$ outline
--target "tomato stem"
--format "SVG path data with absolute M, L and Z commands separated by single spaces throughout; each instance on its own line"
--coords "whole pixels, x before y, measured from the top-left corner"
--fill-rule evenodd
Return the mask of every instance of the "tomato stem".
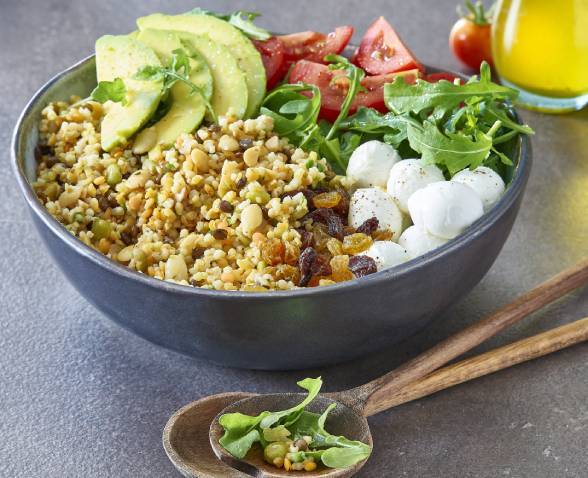
M 495 5 L 494 3 L 488 10 L 485 10 L 484 6 L 481 0 L 476 1 L 475 5 L 471 0 L 465 0 L 464 4 L 468 12 L 469 13 L 464 13 L 460 6 L 458 6 L 458 14 L 462 17 L 466 18 L 473 22 L 474 24 L 482 26 L 491 24 Z

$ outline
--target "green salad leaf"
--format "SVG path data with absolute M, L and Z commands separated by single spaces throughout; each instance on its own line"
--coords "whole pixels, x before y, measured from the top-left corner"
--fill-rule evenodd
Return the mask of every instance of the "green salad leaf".
M 250 38 L 257 40 L 266 40 L 271 37 L 271 33 L 264 29 L 255 25 L 252 21 L 261 15 L 259 13 L 239 10 L 229 14 L 221 14 L 208 10 L 200 8 L 196 8 L 187 13 L 193 15 L 206 15 L 213 16 L 219 19 L 226 21 L 240 30 Z
M 254 443 L 259 442 L 266 446 L 269 442 L 283 442 L 290 439 L 295 440 L 311 436 L 311 441 L 307 450 L 295 451 L 287 455 L 295 462 L 301 462 L 310 457 L 328 467 L 335 468 L 342 468 L 351 466 L 368 458 L 371 452 L 371 447 L 364 443 L 344 437 L 330 434 L 325 428 L 325 423 L 330 412 L 337 406 L 334 402 L 321 414 L 306 411 L 305 408 L 318 394 L 322 385 L 321 377 L 314 379 L 308 378 L 301 381 L 297 384 L 309 392 L 307 396 L 300 404 L 282 411 L 276 412 L 265 411 L 256 416 L 250 416 L 239 413 L 223 414 L 218 421 L 226 431 L 220 441 L 221 445 L 230 453 L 238 459 L 244 458 Z
M 297 460 L 302 461 L 305 457 L 311 456 L 316 459 L 319 458 L 325 466 L 333 468 L 345 468 L 353 465 L 368 458 L 371 453 L 371 447 L 363 442 L 354 440 L 350 440 L 345 437 L 333 435 L 325 430 L 325 423 L 330 412 L 337 407 L 334 402 L 320 415 L 315 413 L 304 411 L 298 420 L 291 429 L 292 433 L 295 438 L 300 438 L 304 436 L 310 436 L 312 439 L 311 446 L 319 449 L 318 450 L 297 452 Z
M 220 444 L 230 453 L 237 458 L 242 459 L 247 453 L 254 443 L 262 440 L 261 430 L 268 428 L 282 420 L 287 423 L 302 410 L 309 403 L 317 396 L 322 385 L 322 381 L 320 377 L 316 379 L 307 378 L 297 383 L 302 388 L 306 389 L 308 393 L 307 397 L 298 405 L 287 410 L 276 412 L 265 411 L 255 417 L 237 413 L 223 414 L 218 421 L 225 430 L 223 437 L 219 440 Z
M 107 101 L 120 102 L 124 105 L 126 101 L 126 87 L 123 80 L 120 78 L 116 78 L 112 81 L 100 81 L 91 93 L 90 97 L 91 99 L 100 103 L 104 103 Z
M 407 84 L 402 76 L 395 78 L 394 82 L 386 84 L 384 88 L 384 97 L 387 107 L 396 114 L 411 113 L 418 114 L 435 110 L 437 115 L 442 115 L 458 106 L 465 101 L 473 97 L 495 100 L 514 99 L 518 96 L 517 90 L 493 83 L 491 79 L 491 70 L 487 63 L 483 61 L 480 71 L 480 78 L 473 76 L 467 83 L 462 85 L 443 80 L 433 83 L 418 79 L 415 84 Z
M 412 149 L 420 153 L 425 164 L 440 164 L 446 166 L 451 176 L 468 167 L 474 169 L 482 164 L 488 155 L 492 146 L 492 138 L 480 131 L 476 131 L 473 138 L 468 135 L 458 132 L 441 132 L 437 125 L 429 121 L 424 121 L 421 128 L 414 125 L 409 125 L 407 130 L 409 143 Z

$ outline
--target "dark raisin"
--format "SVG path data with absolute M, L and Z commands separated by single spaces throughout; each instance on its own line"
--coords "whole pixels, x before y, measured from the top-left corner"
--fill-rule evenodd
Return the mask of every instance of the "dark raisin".
M 234 209 L 233 205 L 228 201 L 224 200 L 223 199 L 220 203 L 219 208 L 222 212 L 228 213 L 232 213 Z
M 104 211 L 111 207 L 109 199 L 104 195 L 97 195 L 96 198 L 98 202 L 100 208 Z
M 367 235 L 370 235 L 378 229 L 379 223 L 379 221 L 375 216 L 368 219 L 361 224 L 356 230 L 356 232 L 361 233 L 363 233 Z
M 314 210 L 307 214 L 306 218 L 307 217 L 318 223 L 327 224 L 330 217 L 335 216 L 335 213 L 331 209 L 325 208 L 319 208 Z
M 343 223 L 341 218 L 337 215 L 332 215 L 327 218 L 327 231 L 329 235 L 343 241 L 344 234 L 343 233 Z
M 343 218 L 347 218 L 349 210 L 350 201 L 350 197 L 347 191 L 343 189 L 337 189 L 337 192 L 341 195 L 341 199 L 337 205 L 333 209 L 335 213 L 343 217 Z
M 126 180 L 127 179 L 131 176 L 131 172 L 129 171 L 125 173 L 122 176 L 122 178 Z M 156 183 L 157 181 L 158 183 L 161 178 L 160 176 L 160 178 L 156 180 Z
M 343 235 L 346 236 L 353 234 L 356 232 L 354 227 L 348 225 L 343 227 Z
M 239 141 L 239 145 L 242 150 L 246 150 L 252 147 L 253 143 L 252 139 L 248 138 L 244 138 Z
M 202 247 L 195 247 L 192 251 L 192 257 L 194 261 L 202 257 L 203 257 L 206 248 Z
M 312 277 L 312 267 L 318 255 L 316 251 L 312 247 L 308 247 L 303 250 L 299 257 L 298 264 L 300 272 L 300 277 L 299 286 L 303 287 L 307 285 L 310 281 Z
M 298 231 L 301 236 L 301 241 L 302 243 L 301 247 L 304 251 L 307 247 L 313 247 L 314 245 L 314 237 L 313 233 L 304 229 L 298 229 Z
M 124 232 L 121 232 L 120 237 L 122 241 L 125 245 L 131 245 L 134 241 L 132 234 L 126 231 L 122 231 Z
M 316 258 L 311 267 L 311 271 L 312 275 L 317 276 L 327 276 L 332 273 L 332 269 L 330 265 L 330 262 L 328 257 L 324 255 L 318 254 Z
M 216 229 L 212 231 L 212 233 L 213 237 L 218 240 L 224 240 L 227 238 L 228 234 L 226 230 L 224 229 Z
M 362 255 L 352 256 L 349 259 L 349 263 L 348 268 L 353 272 L 356 277 L 361 277 L 377 272 L 377 267 L 374 259 L 368 256 Z
M 217 132 L 221 131 L 221 129 L 220 125 L 216 124 L 211 124 L 210 126 L 209 124 L 208 130 L 211 132 Z
M 237 181 L 236 186 L 238 189 L 242 189 L 247 183 L 247 181 L 245 177 L 243 176 Z
M 244 152 L 238 151 L 234 153 L 233 154 L 234 158 L 241 160 L 243 157 L 243 153 Z

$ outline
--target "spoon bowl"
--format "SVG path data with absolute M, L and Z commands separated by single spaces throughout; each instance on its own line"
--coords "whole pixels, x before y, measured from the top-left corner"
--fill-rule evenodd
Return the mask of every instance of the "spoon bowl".
M 263 458 L 263 452 L 260 446 L 254 446 L 243 460 L 238 460 L 231 456 L 219 443 L 224 431 L 218 420 L 222 414 L 237 412 L 254 416 L 266 410 L 277 410 L 289 408 L 298 404 L 305 398 L 307 394 L 297 393 L 276 393 L 264 395 L 256 395 L 231 403 L 216 416 L 210 424 L 209 438 L 213 450 L 218 458 L 232 467 L 257 478 L 272 478 L 293 476 L 282 468 L 277 468 L 267 463 Z M 337 435 L 343 435 L 348 439 L 361 441 L 371 447 L 373 443 L 367 420 L 361 413 L 334 399 L 320 394 L 304 410 L 321 414 L 331 403 L 336 403 L 336 407 L 328 416 L 326 426 L 330 433 Z M 365 460 L 351 467 L 340 469 L 336 469 L 321 467 L 312 472 L 302 472 L 305 478 L 319 477 L 340 478 L 352 476 L 364 465 Z

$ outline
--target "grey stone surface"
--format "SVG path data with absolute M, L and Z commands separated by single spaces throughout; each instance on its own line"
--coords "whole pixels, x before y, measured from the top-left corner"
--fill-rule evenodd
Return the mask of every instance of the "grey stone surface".
M 519 219 L 498 261 L 478 287 L 433 326 L 401 346 L 365 359 L 327 369 L 282 373 L 251 372 L 226 369 L 162 350 L 109 323 L 76 293 L 52 263 L 36 235 L 8 168 L 9 138 L 18 113 L 35 90 L 52 75 L 91 52 L 95 38 L 101 34 L 130 31 L 137 16 L 159 10 L 178 12 L 195 6 L 192 2 L 143 0 L 62 1 L 0 0 L 0 228 L 0 477 L 171 477 L 178 476 L 160 446 L 161 430 L 169 415 L 183 404 L 208 394 L 233 390 L 272 391 L 292 389 L 296 379 L 321 373 L 330 391 L 357 385 L 386 371 L 485 314 L 587 254 L 588 243 L 588 111 L 556 117 L 524 112 L 523 116 L 535 129 L 535 165 Z M 360 477 L 585 477 L 588 469 L 588 345 L 583 344 L 549 357 L 508 370 L 370 418 L 376 449 Z M 201 1 L 200 6 L 220 10 L 243 8 L 265 12 L 260 23 L 275 31 L 328 30 L 339 24 L 352 23 L 360 33 L 376 15 L 385 14 L 424 62 L 446 68 L 458 68 L 447 47 L 446 36 L 454 18 L 454 1 L 258 1 Z M 583 289 L 537 314 L 478 349 L 486 349 L 588 315 L 588 291 Z

